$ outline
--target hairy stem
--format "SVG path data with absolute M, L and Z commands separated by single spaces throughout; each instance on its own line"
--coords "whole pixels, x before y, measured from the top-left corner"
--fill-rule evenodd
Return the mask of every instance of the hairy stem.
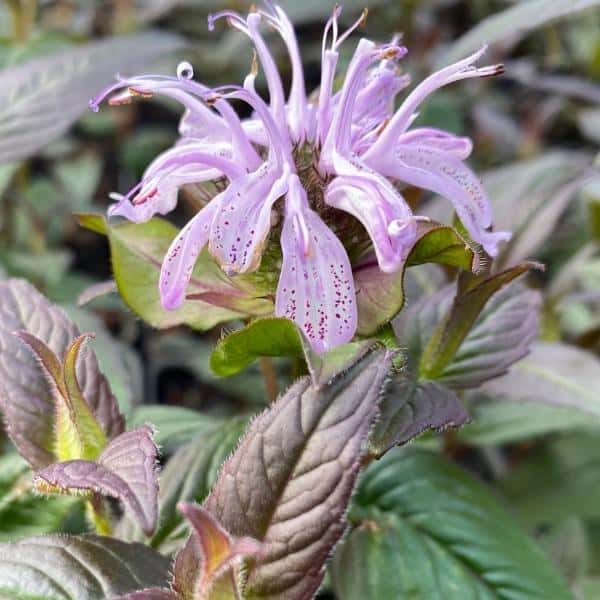
M 268 357 L 262 357 L 259 361 L 261 373 L 263 378 L 267 400 L 271 404 L 276 401 L 279 391 L 278 386 L 277 375 L 272 359 Z
M 102 499 L 100 496 L 94 495 L 91 499 L 86 502 L 86 513 L 89 520 L 94 527 L 95 531 L 98 535 L 109 536 L 112 534 L 112 526 Z

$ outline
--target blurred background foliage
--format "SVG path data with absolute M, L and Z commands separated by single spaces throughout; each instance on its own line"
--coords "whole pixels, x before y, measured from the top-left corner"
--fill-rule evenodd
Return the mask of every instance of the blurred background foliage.
M 565 344 L 561 353 L 536 350 L 522 364 L 522 377 L 503 378 L 463 396 L 475 421 L 458 433 L 424 436 L 419 443 L 437 447 L 483 479 L 558 565 L 579 598 L 600 598 L 600 182 L 596 169 L 600 139 L 600 12 L 596 1 L 554 0 L 368 0 L 370 15 L 363 34 L 381 41 L 400 31 L 410 52 L 404 64 L 415 80 L 488 41 L 488 60 L 505 62 L 507 74 L 492 81 L 470 81 L 446 88 L 427 102 L 419 121 L 472 137 L 476 148 L 471 162 L 485 182 L 494 206 L 497 229 L 512 229 L 514 237 L 499 259 L 505 266 L 530 257 L 545 263 L 546 271 L 531 276 L 530 285 L 543 291 L 541 339 Z M 165 470 L 163 508 L 185 497 L 203 498 L 220 462 L 234 444 L 246 418 L 264 405 L 264 362 L 226 379 L 213 375 L 207 361 L 221 330 L 199 333 L 182 327 L 158 332 L 135 317 L 111 289 L 109 251 L 105 237 L 80 228 L 72 214 L 106 210 L 109 191 L 130 189 L 153 157 L 176 140 L 178 109 L 167 101 L 138 103 L 91 114 L 86 101 L 117 73 L 172 72 L 183 57 L 194 65 L 196 77 L 209 85 L 241 82 L 251 66 L 251 52 L 245 37 L 225 28 L 209 34 L 206 24 L 207 13 L 226 7 L 244 9 L 246 3 L 223 0 L 39 0 L 6 0 L 0 4 L 0 276 L 26 277 L 52 300 L 63 305 L 83 330 L 97 331 L 94 349 L 131 423 L 155 422 L 165 455 L 179 452 L 177 467 Z M 28 471 L 7 445 L 0 459 L 0 540 L 56 530 L 79 531 L 83 526 L 83 515 L 65 510 L 66 499 L 46 501 L 42 512 L 22 481 Z M 318 84 L 322 27 L 333 6 L 324 0 L 280 1 L 298 28 L 309 88 Z M 445 273 L 429 265 L 411 269 L 407 289 L 409 300 L 435 290 Z M 177 522 L 167 517 L 151 543 L 163 550 L 173 549 L 183 535 Z M 179 225 L 198 208 L 193 186 L 187 186 L 173 220 Z M 416 192 L 409 199 L 442 219 L 451 218 L 445 206 Z M 295 376 L 288 362 L 273 363 L 282 390 Z M 346 0 L 342 20 L 349 22 L 364 6 L 361 0 Z M 531 389 L 545 385 L 556 402 L 537 403 Z M 225 436 L 220 429 L 224 416 L 241 415 Z M 283 46 L 274 40 L 283 73 L 290 74 Z M 352 40 L 343 46 L 342 63 L 350 60 Z

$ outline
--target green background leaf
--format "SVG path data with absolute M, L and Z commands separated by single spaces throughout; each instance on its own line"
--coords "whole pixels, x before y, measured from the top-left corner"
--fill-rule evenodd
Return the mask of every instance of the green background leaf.
M 392 451 L 381 460 L 371 465 L 362 477 L 355 496 L 351 513 L 354 528 L 334 558 L 332 572 L 334 587 L 339 597 L 345 600 L 372 598 L 425 598 L 433 600 L 462 600 L 469 598 L 524 600 L 539 599 L 570 600 L 572 595 L 552 565 L 531 539 L 512 522 L 509 516 L 483 486 L 456 466 L 428 451 Z

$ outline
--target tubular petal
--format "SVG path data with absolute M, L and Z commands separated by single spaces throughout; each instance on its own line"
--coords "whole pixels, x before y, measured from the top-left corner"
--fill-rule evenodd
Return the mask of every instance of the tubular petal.
M 416 128 L 402 135 L 399 141 L 403 144 L 410 144 L 416 146 L 421 144 L 442 152 L 448 152 L 462 160 L 467 159 L 471 154 L 473 147 L 472 141 L 467 137 L 462 137 L 456 136 L 448 132 L 434 128 Z
M 398 144 L 393 152 L 389 152 L 385 159 L 371 161 L 371 165 L 384 175 L 443 195 L 452 202 L 455 210 L 474 241 L 479 243 L 493 256 L 497 251 L 496 244 L 501 240 L 506 238 L 506 233 L 499 232 L 492 237 L 485 230 L 491 226 L 492 219 L 490 203 L 480 182 L 473 172 L 455 156 L 448 152 L 442 152 L 425 145 Z
M 159 281 L 159 289 L 162 306 L 168 310 L 175 310 L 183 304 L 187 287 L 189 283 L 194 266 L 201 251 L 208 241 L 212 221 L 219 205 L 220 197 L 217 196 L 190 220 L 173 241 L 163 260 Z
M 324 352 L 336 346 L 349 342 L 354 335 L 357 325 L 357 310 L 352 271 L 346 251 L 338 238 L 313 210 L 309 208 L 305 193 L 296 175 L 292 176 L 286 204 L 286 214 L 281 239 L 283 262 L 276 295 L 276 315 L 290 318 L 299 326 L 316 352 Z
M 222 196 L 210 232 L 209 250 L 226 273 L 230 275 L 252 271 L 258 267 L 271 223 L 271 210 L 275 202 L 287 191 L 289 170 L 285 168 L 281 171 L 275 168 L 273 164 L 265 163 L 258 170 L 233 181 Z
M 328 205 L 350 213 L 362 223 L 371 238 L 380 269 L 385 272 L 393 272 L 397 270 L 413 244 L 416 236 L 416 223 L 408 206 L 400 196 L 391 198 L 365 178 L 340 176 L 333 180 L 326 191 L 325 199 Z

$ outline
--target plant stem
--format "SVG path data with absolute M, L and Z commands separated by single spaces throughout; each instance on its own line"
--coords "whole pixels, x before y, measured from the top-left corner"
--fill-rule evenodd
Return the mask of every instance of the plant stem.
M 13 22 L 14 39 L 19 42 L 23 42 L 28 38 L 31 25 L 35 17 L 37 6 L 35 1 L 31 2 L 22 2 L 19 0 L 7 0 L 7 4 L 12 16 Z
M 274 403 L 277 398 L 279 391 L 278 387 L 277 374 L 272 361 L 271 357 L 260 357 L 259 362 L 260 368 L 264 383 L 266 395 L 269 404 Z
M 112 526 L 109 519 L 101 497 L 94 495 L 91 499 L 86 502 L 86 513 L 95 530 L 98 535 L 109 536 L 112 534 Z

